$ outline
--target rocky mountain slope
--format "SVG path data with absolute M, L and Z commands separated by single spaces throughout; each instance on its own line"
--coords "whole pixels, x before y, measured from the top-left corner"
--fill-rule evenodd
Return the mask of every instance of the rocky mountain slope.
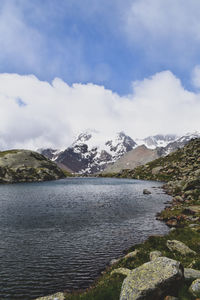
M 154 160 L 159 157 L 157 149 L 153 150 L 154 149 L 149 149 L 144 145 L 142 145 L 130 151 L 125 154 L 113 164 L 112 164 L 105 168 L 106 169 L 102 172 L 105 173 L 112 173 L 119 172 L 124 169 L 133 169 L 138 166 L 141 165 L 142 165 L 150 161 Z
M 54 163 L 46 158 L 42 155 L 36 152 L 27 150 L 12 150 L 0 152 L 0 183 L 28 182 L 39 181 L 60 179 L 65 177 L 65 175 L 61 169 Z
M 38 151 L 58 164 L 66 167 L 76 173 L 92 174 L 103 170 L 108 163 L 113 163 L 130 150 L 134 149 L 137 145 L 134 140 L 122 132 L 118 133 L 114 136 L 109 138 L 106 138 L 96 131 L 86 131 L 88 132 L 81 133 L 73 143 L 68 148 L 63 151 L 59 151 L 50 149 L 43 149 Z
M 138 167 L 133 170 L 125 170 L 121 172 L 122 176 L 126 174 L 132 178 L 155 180 L 167 181 L 179 181 L 179 185 L 184 186 L 188 181 L 199 180 L 197 187 L 200 188 L 200 139 L 194 139 L 189 142 L 186 146 L 175 151 L 164 157 L 159 158 L 144 165 Z

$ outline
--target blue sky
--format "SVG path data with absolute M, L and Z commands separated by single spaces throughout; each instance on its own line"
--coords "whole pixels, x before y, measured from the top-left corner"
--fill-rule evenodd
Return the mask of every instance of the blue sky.
M 49 0 L 0 0 L 0 149 L 23 147 L 34 149 L 41 147 L 65 147 L 73 141 L 74 136 L 89 128 L 96 129 L 106 135 L 115 133 L 122 130 L 134 138 L 163 133 L 175 133 L 179 135 L 200 129 L 200 0 Z
M 199 52 L 200 44 L 200 2 L 196 0 L 187 1 L 183 0 L 103 0 L 36 0 L 32 1 L 22 0 L 2 0 L 0 4 L 0 36 L 1 53 L 0 58 L 0 73 L 6 72 L 22 74 L 35 74 L 39 79 L 50 81 L 59 76 L 69 84 L 76 82 L 86 83 L 91 82 L 102 85 L 122 95 L 131 92 L 131 83 L 136 80 L 140 80 L 163 70 L 170 70 L 181 79 L 185 87 L 192 89 L 191 80 L 191 73 L 194 67 L 200 63 L 200 56 Z

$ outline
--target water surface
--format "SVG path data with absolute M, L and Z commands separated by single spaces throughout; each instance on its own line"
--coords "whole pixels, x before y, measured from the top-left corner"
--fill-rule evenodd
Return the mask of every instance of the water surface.
M 0 299 L 19 300 L 27 300 L 59 291 L 88 287 L 111 259 L 122 255 L 123 250 L 143 240 L 150 235 L 155 234 L 166 233 L 168 230 L 165 224 L 155 220 L 155 213 L 164 208 L 164 202 L 171 198 L 160 190 L 161 183 L 124 179 L 94 178 L 72 178 L 56 181 L 40 183 L 0 185 Z M 152 195 L 142 195 L 143 188 L 151 189 Z

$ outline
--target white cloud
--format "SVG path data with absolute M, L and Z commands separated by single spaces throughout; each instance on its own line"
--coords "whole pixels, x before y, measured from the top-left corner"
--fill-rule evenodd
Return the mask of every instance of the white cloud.
M 0 148 L 17 148 L 22 147 L 26 148 L 53 147 L 64 147 L 69 145 L 74 135 L 88 128 L 93 128 L 102 132 L 106 135 L 118 131 L 123 130 L 134 138 L 160 133 L 174 133 L 181 134 L 190 131 L 200 130 L 200 123 L 199 119 L 200 111 L 200 94 L 188 91 L 184 89 L 179 79 L 174 76 L 170 71 L 164 71 L 142 81 L 137 81 L 133 83 L 133 90 L 132 94 L 123 97 L 106 89 L 102 86 L 92 84 L 74 84 L 70 86 L 57 77 L 51 84 L 39 80 L 34 76 L 22 76 L 15 74 L 0 74 L 0 118 L 1 122 L 0 131 Z
M 200 41 L 200 1 L 196 0 L 144 0 L 134 0 L 129 3 L 128 9 L 124 9 L 121 20 L 122 20 L 122 27 L 131 47 L 142 49 L 144 56 L 152 60 L 158 65 L 161 63 L 170 67 L 177 67 L 181 70 L 190 70 L 194 62 L 198 60 Z

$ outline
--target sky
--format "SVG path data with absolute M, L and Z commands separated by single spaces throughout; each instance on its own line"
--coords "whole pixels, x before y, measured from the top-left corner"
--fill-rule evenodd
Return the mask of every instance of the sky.
M 135 139 L 159 133 L 173 133 L 181 135 L 187 132 L 200 131 L 200 0 L 194 0 L 58 0 L 0 0 L 0 149 L 21 148 L 35 149 L 43 147 L 63 148 L 71 143 L 75 135 L 89 128 L 98 130 L 108 135 L 122 130 Z

